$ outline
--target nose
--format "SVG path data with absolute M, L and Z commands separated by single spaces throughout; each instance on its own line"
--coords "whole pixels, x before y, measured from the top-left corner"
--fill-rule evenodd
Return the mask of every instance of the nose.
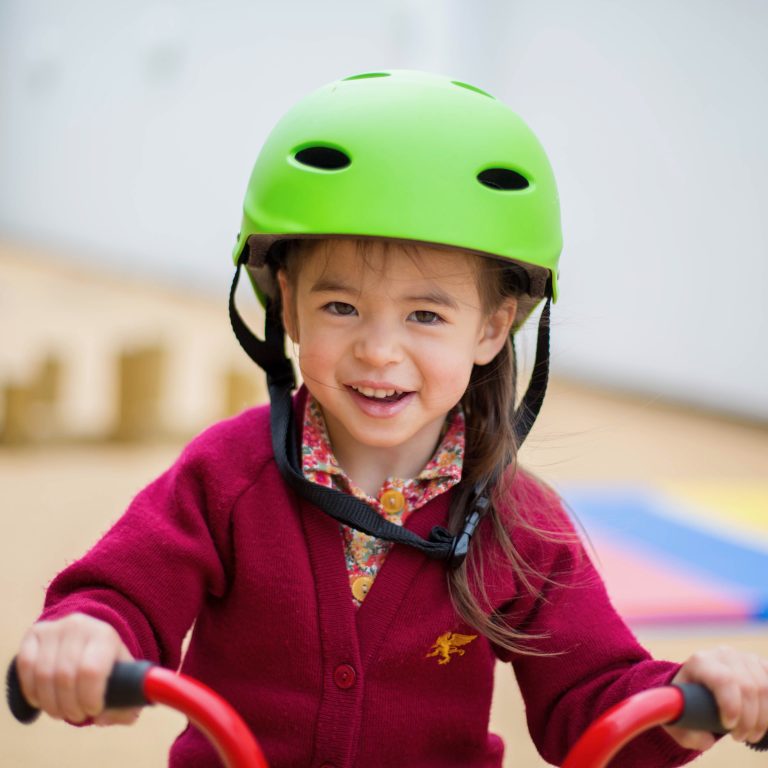
M 400 362 L 403 358 L 403 351 L 400 337 L 396 329 L 385 321 L 379 321 L 367 323 L 359 329 L 359 334 L 354 346 L 354 354 L 361 361 L 375 368 L 382 368 L 394 363 Z

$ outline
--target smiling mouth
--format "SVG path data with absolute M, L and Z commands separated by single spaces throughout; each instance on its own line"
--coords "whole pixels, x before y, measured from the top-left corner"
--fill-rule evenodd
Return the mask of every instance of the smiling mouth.
M 369 387 L 358 387 L 350 384 L 350 388 L 355 392 L 365 397 L 370 400 L 380 402 L 395 402 L 401 399 L 410 392 L 402 391 L 395 389 L 377 389 Z

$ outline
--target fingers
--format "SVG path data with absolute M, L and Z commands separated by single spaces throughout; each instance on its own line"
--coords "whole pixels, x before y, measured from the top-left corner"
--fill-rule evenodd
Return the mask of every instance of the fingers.
M 114 629 L 106 623 L 81 614 L 74 614 L 60 620 L 36 623 L 26 634 L 19 649 L 17 664 L 22 691 L 29 702 L 47 713 L 52 717 L 78 723 L 102 713 L 107 678 L 116 660 L 132 660 L 131 655 Z M 103 722 L 130 723 L 136 720 L 138 710 L 120 710 L 109 714 Z
M 30 704 L 49 713 L 54 717 L 63 717 L 59 704 L 56 687 L 57 661 L 59 649 L 57 640 L 53 637 L 45 623 L 41 623 L 31 628 L 22 641 L 16 661 L 22 692 Z M 59 673 L 59 678 L 66 687 L 66 673 Z
M 39 648 L 39 642 L 33 631 L 29 630 L 22 640 L 16 660 L 16 665 L 21 689 L 25 699 L 34 707 L 39 708 L 40 703 L 37 695 L 35 669 Z
M 751 725 L 744 730 L 744 741 L 751 743 L 758 743 L 768 731 L 768 661 L 755 655 L 750 655 L 745 661 L 748 673 L 753 682 L 753 695 L 752 699 L 754 715 Z
M 111 643 L 105 643 L 103 638 L 97 634 L 88 641 L 83 649 L 79 667 L 79 672 L 77 680 L 77 697 L 88 717 L 96 717 L 104 708 L 104 696 L 106 688 L 106 682 L 114 661 L 114 651 Z
M 738 741 L 758 742 L 768 729 L 768 661 L 754 654 L 741 652 L 725 646 L 694 654 L 683 666 L 673 682 L 695 682 L 706 686 L 715 696 L 723 726 L 730 730 L 732 737 Z M 669 729 L 671 734 L 680 741 L 673 729 Z
M 83 636 L 81 631 L 66 633 L 58 637 L 57 646 L 53 638 L 49 638 L 44 645 L 52 647 L 51 653 L 55 654 L 51 679 L 47 684 L 50 688 L 50 694 L 54 697 L 59 717 L 74 723 L 82 723 L 88 716 L 81 703 L 78 694 L 79 680 L 81 676 L 80 665 L 83 649 Z M 48 711 L 47 707 L 42 707 Z

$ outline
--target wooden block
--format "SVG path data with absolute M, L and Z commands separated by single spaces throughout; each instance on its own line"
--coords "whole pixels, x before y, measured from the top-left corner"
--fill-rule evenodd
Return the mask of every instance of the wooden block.
M 61 388 L 62 368 L 61 360 L 52 355 L 50 355 L 43 360 L 37 375 L 33 383 L 33 387 L 36 398 L 52 405 L 55 404 L 59 397 Z
M 0 436 L 3 444 L 12 445 L 22 445 L 30 442 L 30 410 L 31 400 L 29 388 L 19 385 L 8 384 L 3 387 L 4 415 L 3 427 Z
M 252 374 L 247 375 L 236 369 L 231 368 L 224 374 L 223 391 L 223 416 L 227 417 L 237 414 L 250 407 L 267 402 L 268 398 L 265 376 L 261 371 L 254 370 Z
M 4 420 L 0 436 L 0 442 L 13 445 L 38 444 L 54 441 L 62 437 L 58 406 L 62 368 L 61 360 L 51 355 L 45 358 L 30 380 L 22 383 L 13 383 L 3 386 Z
M 135 442 L 156 439 L 163 436 L 165 429 L 163 421 L 162 400 L 165 387 L 167 360 L 167 351 L 159 345 L 121 352 L 117 359 L 118 373 L 116 380 L 116 420 L 113 437 L 118 440 Z

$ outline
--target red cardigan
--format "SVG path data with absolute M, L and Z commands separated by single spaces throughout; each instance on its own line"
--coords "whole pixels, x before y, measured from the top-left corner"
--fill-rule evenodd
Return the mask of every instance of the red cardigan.
M 352 607 L 338 523 L 296 496 L 283 484 L 272 455 L 266 405 L 214 426 L 190 444 L 170 470 L 138 494 L 124 515 L 91 551 L 56 577 L 48 591 L 43 618 L 52 619 L 78 610 L 114 625 L 134 657 L 152 659 L 174 669 L 180 664 L 182 639 L 194 622 L 194 629 L 181 670 L 202 680 L 231 702 L 254 730 L 272 766 L 496 768 L 502 764 L 503 741 L 487 731 L 496 660 L 511 661 L 524 698 L 531 735 L 545 760 L 558 763 L 577 736 L 601 711 L 630 694 L 669 681 L 678 665 L 651 660 L 611 607 L 603 586 L 585 555 L 579 566 L 573 544 L 549 543 L 518 528 L 511 531 L 520 553 L 555 581 L 532 579 L 542 596 L 534 599 L 508 570 L 485 568 L 490 603 L 520 629 L 547 637 L 532 644 L 546 656 L 519 655 L 499 650 L 478 635 L 457 618 L 447 594 L 445 566 L 406 546 L 394 546 L 360 609 Z M 695 757 L 657 729 L 630 745 L 620 759 L 623 768 L 679 765 Z M 521 472 L 510 494 L 519 509 L 555 530 L 566 520 L 558 501 Z M 217 756 L 196 729 L 186 728 L 171 749 L 170 766 L 220 766 Z M 423 536 L 446 519 L 450 491 L 411 514 L 406 526 Z M 475 546 L 488 539 L 482 525 Z

